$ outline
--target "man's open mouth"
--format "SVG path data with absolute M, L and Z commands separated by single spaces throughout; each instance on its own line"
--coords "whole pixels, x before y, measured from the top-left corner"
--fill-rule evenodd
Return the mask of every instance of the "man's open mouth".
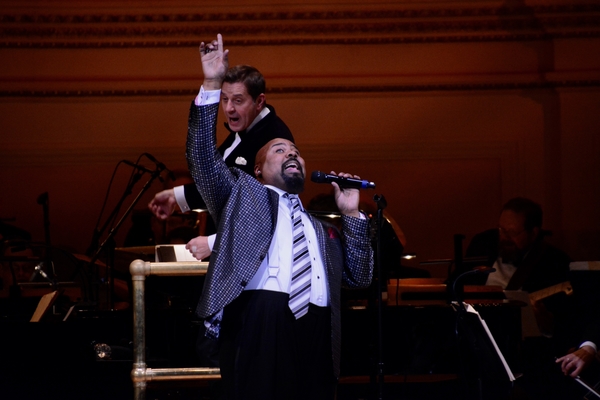
M 284 163 L 283 167 L 284 171 L 290 170 L 294 169 L 298 171 L 301 171 L 300 163 L 296 160 L 292 159 Z

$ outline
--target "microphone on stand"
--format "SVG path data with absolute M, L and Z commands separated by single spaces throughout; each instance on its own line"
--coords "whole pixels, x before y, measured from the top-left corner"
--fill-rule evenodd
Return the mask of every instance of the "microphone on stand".
M 167 171 L 167 173 L 169 177 L 172 181 L 176 180 L 175 174 L 170 170 L 166 167 L 164 163 L 160 162 L 152 155 L 148 153 L 143 153 L 144 157 L 145 156 L 156 165 L 158 169 L 162 171 L 163 170 Z
M 320 171 L 313 171 L 311 177 L 311 181 L 317 183 L 327 183 L 336 182 L 340 188 L 370 189 L 375 188 L 375 183 L 364 180 L 357 179 L 353 178 L 348 178 L 342 177 L 335 175 L 327 174 Z
M 35 279 L 37 274 L 38 274 L 48 281 L 52 283 L 54 282 L 48 277 L 48 276 L 43 269 L 44 263 L 43 261 L 42 261 L 34 267 L 34 271 L 29 280 L 32 283 Z
M 139 171 L 146 172 L 151 174 L 155 172 L 147 168 L 142 165 L 140 165 L 128 160 L 122 160 L 123 163 L 132 167 L 139 170 Z
M 487 274 L 495 272 L 496 270 L 495 268 L 486 266 L 481 266 L 473 268 L 474 273 L 482 273 Z
M 496 271 L 496 269 L 492 267 L 487 267 L 481 266 L 468 271 L 464 272 L 457 277 L 452 284 L 452 293 L 453 299 L 457 302 L 460 309 L 464 312 L 466 312 L 463 302 L 463 286 L 457 286 L 458 282 L 464 279 L 465 276 L 476 274 L 488 274 L 492 273 Z

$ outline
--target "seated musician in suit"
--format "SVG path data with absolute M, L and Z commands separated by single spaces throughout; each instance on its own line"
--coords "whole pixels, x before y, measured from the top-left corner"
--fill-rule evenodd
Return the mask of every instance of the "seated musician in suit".
M 532 293 L 555 286 L 568 281 L 570 259 L 568 255 L 544 240 L 545 233 L 542 228 L 543 213 L 540 205 L 527 198 L 517 197 L 506 202 L 501 211 L 497 228 L 486 231 L 474 236 L 466 251 L 465 258 L 487 258 L 487 266 L 496 269 L 492 273 L 471 275 L 462 283 L 496 285 L 508 290 L 522 290 Z M 576 376 L 593 361 L 597 351 L 596 343 L 600 343 L 600 331 L 598 327 L 598 316 L 591 313 L 589 306 L 578 304 L 575 288 L 571 297 L 563 293 L 556 293 L 532 304 L 540 330 L 544 336 L 538 340 L 536 347 L 544 347 L 535 351 L 534 359 L 541 352 L 546 359 L 537 361 L 554 364 L 554 357 L 563 355 L 575 346 L 575 350 L 557 360 L 564 374 Z M 528 346 L 532 343 L 525 343 L 523 351 L 528 352 Z M 464 271 L 457 271 L 456 275 Z
M 505 203 L 499 217 L 498 228 L 488 230 L 474 236 L 466 251 L 465 258 L 482 257 L 487 258 L 487 266 L 493 267 L 496 271 L 487 275 L 483 274 L 478 277 L 479 281 L 474 283 L 500 286 L 508 290 L 517 290 L 521 289 L 531 293 L 568 280 L 569 264 L 572 260 L 564 252 L 548 243 L 544 239 L 545 233 L 542 229 L 542 223 L 543 215 L 541 207 L 536 203 L 526 198 L 514 198 Z

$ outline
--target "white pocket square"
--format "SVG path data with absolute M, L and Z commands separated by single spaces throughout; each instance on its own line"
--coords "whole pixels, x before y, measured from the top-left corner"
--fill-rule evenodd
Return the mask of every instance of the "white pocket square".
M 245 158 L 241 157 L 237 157 L 235 161 L 235 164 L 242 165 L 247 165 L 247 162 Z

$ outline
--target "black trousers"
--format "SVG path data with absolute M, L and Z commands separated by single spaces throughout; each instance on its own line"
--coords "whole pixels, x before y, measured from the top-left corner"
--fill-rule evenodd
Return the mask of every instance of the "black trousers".
M 222 385 L 226 399 L 297 400 L 332 400 L 335 396 L 335 379 L 333 372 L 331 345 L 331 319 L 329 307 L 320 307 L 310 304 L 308 313 L 296 321 L 288 306 L 288 294 L 269 291 L 257 290 L 244 292 L 241 296 L 225 308 L 220 335 L 220 364 L 222 379 Z

